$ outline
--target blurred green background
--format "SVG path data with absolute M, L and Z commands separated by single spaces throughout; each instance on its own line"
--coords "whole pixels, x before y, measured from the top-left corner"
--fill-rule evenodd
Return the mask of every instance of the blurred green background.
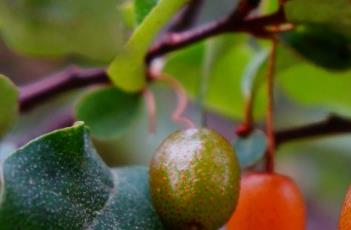
M 37 17 L 27 17 L 33 14 L 33 9 L 25 9 L 19 0 L 12 6 L 15 11 L 4 13 L 6 1 L 2 0 L 0 4 L 2 36 L 0 44 L 0 72 L 10 77 L 16 84 L 21 86 L 40 79 L 72 63 L 84 66 L 101 66 L 109 62 L 122 43 L 130 35 L 131 28 L 122 23 L 128 13 L 128 6 L 125 2 L 111 0 L 95 6 L 77 0 L 70 12 L 60 11 L 66 9 L 64 3 L 56 5 L 48 10 L 44 3 L 34 15 L 42 15 Z M 201 113 L 196 101 L 200 80 L 203 75 L 210 75 L 209 90 L 204 101 L 209 109 L 208 118 L 208 125 L 227 137 L 230 141 L 234 140 L 234 128 L 242 120 L 244 100 L 241 91 L 241 78 L 249 62 L 255 55 L 257 46 L 264 51 L 268 46 L 265 41 L 254 40 L 246 35 L 229 35 L 207 42 L 203 42 L 171 55 L 165 69 L 178 78 L 184 85 L 193 101 L 186 113 L 199 124 Z M 278 172 L 289 175 L 296 180 L 305 196 L 308 209 L 308 230 L 325 230 L 336 229 L 340 209 L 347 188 L 351 182 L 351 135 L 343 135 L 288 143 L 279 148 L 277 164 Z M 276 129 L 281 129 L 298 126 L 323 120 L 332 112 L 351 118 L 351 72 L 347 70 L 333 72 L 323 69 L 308 61 L 287 47 L 280 46 L 279 50 L 276 95 Z M 149 134 L 146 110 L 144 106 L 130 129 L 122 137 L 111 140 L 94 140 L 99 152 L 107 163 L 113 166 L 137 164 L 147 165 L 153 151 L 168 134 L 180 128 L 169 119 L 176 102 L 175 95 L 164 85 L 157 83 L 152 86 L 157 98 L 157 133 Z M 22 115 L 15 128 L 3 142 L 16 142 L 40 135 L 44 127 L 56 122 L 60 115 L 70 110 L 83 90 L 61 95 L 27 114 Z M 207 0 L 197 24 L 201 24 L 229 13 L 234 7 L 235 3 L 231 0 Z M 265 105 L 264 90 L 261 84 L 258 88 L 258 94 L 255 112 L 258 123 L 262 125 Z M 204 68 L 204 60 L 213 43 L 216 47 L 217 57 L 210 63 L 211 69 Z M 85 20 L 89 18 L 93 23 L 79 21 L 66 29 L 64 20 L 70 20 L 75 11 L 81 11 L 77 20 Z M 267 1 L 260 8 L 262 12 L 271 12 L 274 6 L 268 6 Z M 49 13 L 50 20 L 44 23 L 39 19 L 48 16 L 42 13 Z M 20 35 L 30 29 L 27 38 Z M 108 4 L 116 6 L 112 11 Z M 20 12 L 25 12 L 20 17 L 16 17 Z M 52 28 L 50 23 L 54 23 L 56 27 Z M 105 20 L 112 23 L 104 24 Z M 257 74 L 264 74 L 263 70 Z

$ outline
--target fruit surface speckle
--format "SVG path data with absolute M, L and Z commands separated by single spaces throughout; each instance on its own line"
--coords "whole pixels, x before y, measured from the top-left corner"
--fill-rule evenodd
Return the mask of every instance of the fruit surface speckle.
M 204 129 L 186 129 L 188 130 L 178 131 L 170 135 L 161 145 L 157 150 L 152 160 L 150 170 L 150 184 L 152 196 L 155 207 L 168 229 L 216 229 L 222 226 L 230 217 L 236 206 L 238 197 L 240 173 L 238 162 L 230 144 L 221 136 L 212 130 Z

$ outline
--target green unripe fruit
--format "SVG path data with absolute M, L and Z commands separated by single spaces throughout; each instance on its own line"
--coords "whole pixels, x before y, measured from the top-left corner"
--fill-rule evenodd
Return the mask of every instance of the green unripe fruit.
M 150 168 L 150 181 L 151 193 L 154 205 L 161 218 L 168 229 L 206 229 L 213 230 L 217 229 L 226 223 L 235 209 L 238 201 L 240 173 L 238 162 L 231 146 L 224 138 L 215 132 L 207 129 L 187 129 L 189 130 L 178 131 L 170 135 L 161 145 L 157 150 L 152 160 Z

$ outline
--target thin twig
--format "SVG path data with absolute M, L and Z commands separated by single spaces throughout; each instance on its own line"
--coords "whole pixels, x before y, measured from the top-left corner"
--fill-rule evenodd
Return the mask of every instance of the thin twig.
M 312 138 L 332 135 L 351 134 L 351 121 L 345 118 L 342 118 L 334 115 L 324 121 L 295 128 L 278 131 L 275 134 L 276 142 L 276 146 L 280 146 L 287 143 L 308 138 Z
M 24 86 L 20 87 L 20 96 L 19 100 L 20 106 L 20 111 L 25 112 L 29 111 L 37 105 L 55 96 L 60 93 L 70 90 L 84 87 L 97 84 L 106 84 L 110 82 L 106 74 L 105 69 L 101 68 L 85 69 L 73 66 L 53 75 L 47 77 L 37 82 Z
M 250 96 L 251 97 L 246 98 L 244 110 L 244 120 L 240 126 L 236 128 L 235 132 L 238 136 L 245 137 L 250 134 L 253 128 L 253 109 L 254 97 Z
M 268 103 L 266 119 L 266 129 L 268 141 L 268 147 L 266 155 L 266 168 L 267 172 L 273 172 L 274 170 L 275 146 L 274 123 L 274 78 L 276 62 L 276 58 L 277 40 L 273 38 L 272 43 L 272 48 L 269 59 L 267 78 L 267 87 Z
M 286 19 L 285 14 L 283 10 L 279 10 L 279 11 L 271 15 L 255 18 L 245 20 L 243 19 L 239 19 L 231 15 L 224 18 L 220 20 L 203 25 L 187 31 L 176 33 L 169 33 L 167 34 L 157 42 L 155 44 L 149 51 L 146 57 L 146 62 L 150 63 L 153 59 L 163 55 L 188 46 L 196 42 L 221 34 L 233 32 L 244 32 L 252 34 L 256 36 L 256 37 L 271 38 L 273 34 L 277 33 L 277 31 L 271 32 L 266 28 L 271 25 L 275 26 L 286 23 Z
M 156 42 L 154 46 L 150 49 L 146 57 L 146 62 L 149 63 L 155 58 L 171 52 L 185 47 L 194 43 L 216 35 L 224 33 L 229 32 L 228 22 L 227 18 L 217 21 L 186 31 L 178 33 L 169 33 L 163 37 L 160 41 Z

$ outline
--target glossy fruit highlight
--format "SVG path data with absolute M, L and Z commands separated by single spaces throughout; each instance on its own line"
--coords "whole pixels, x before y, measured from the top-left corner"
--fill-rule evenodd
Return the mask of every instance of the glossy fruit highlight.
M 178 131 L 170 135 L 161 145 L 155 153 L 150 166 L 150 186 L 154 205 L 161 218 L 168 229 L 208 229 L 212 230 L 217 229 L 222 226 L 228 221 L 236 206 L 238 198 L 240 173 L 238 162 L 231 146 L 224 138 L 212 130 L 204 129 L 187 129 L 189 130 Z
M 281 175 L 264 173 L 252 173 L 244 176 L 241 181 L 241 186 L 239 202 L 237 209 L 230 220 L 227 225 L 228 230 L 305 230 L 305 208 L 303 198 L 296 184 L 289 178 Z
M 350 187 L 345 200 L 342 211 L 339 224 L 339 230 L 351 230 L 351 187 Z

